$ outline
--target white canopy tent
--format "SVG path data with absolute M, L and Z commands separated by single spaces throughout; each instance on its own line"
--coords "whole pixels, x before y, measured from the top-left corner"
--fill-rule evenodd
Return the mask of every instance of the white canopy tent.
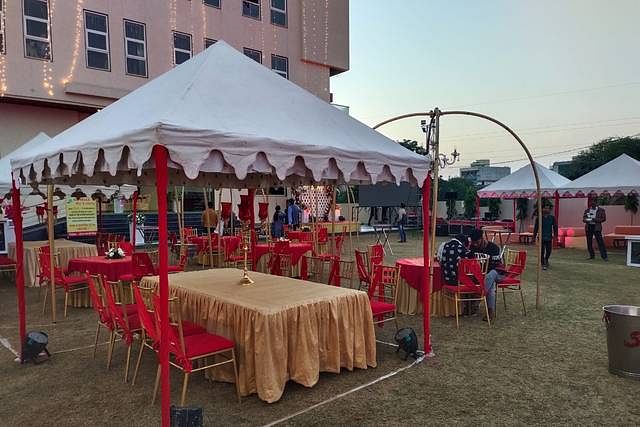
M 154 173 L 147 172 L 154 145 L 161 145 L 167 148 L 170 159 L 170 184 L 198 183 L 231 187 L 257 187 L 282 182 L 293 185 L 323 181 L 361 183 L 387 182 L 421 184 L 426 176 L 430 165 L 425 157 L 411 152 L 235 50 L 222 41 L 51 139 L 47 146 L 13 158 L 12 165 L 21 178 L 26 181 L 84 184 L 88 182 L 105 184 L 126 182 L 151 185 L 155 183 Z
M 625 153 L 616 158 L 567 184 L 563 185 L 559 190 L 561 197 L 587 197 L 591 195 L 617 195 L 640 194 L 640 161 L 634 159 Z
M 536 197 L 536 185 L 531 164 L 521 168 L 509 175 L 485 187 L 478 192 L 479 198 L 500 198 L 504 199 L 527 198 L 531 198 Z M 539 175 L 542 197 L 554 197 L 556 191 L 562 186 L 571 182 L 568 179 L 551 170 L 544 167 L 536 162 L 536 168 Z
M 4 195 L 11 192 L 12 187 L 10 159 L 24 155 L 35 150 L 42 149 L 52 139 L 42 131 L 39 134 L 10 153 L 0 159 L 0 171 L 4 171 L 0 178 L 0 194 Z M 89 196 L 99 191 L 106 197 L 110 198 L 117 193 L 128 199 L 133 195 L 138 187 L 132 185 L 112 186 L 82 185 L 77 187 L 61 186 L 59 189 L 66 194 L 72 194 L 77 188 Z M 21 194 L 26 195 L 31 191 L 31 187 L 28 186 L 21 189 Z
M 161 371 L 163 425 L 169 425 L 168 298 L 167 192 L 169 184 L 181 184 L 255 188 L 280 183 L 291 185 L 322 182 L 332 183 L 374 183 L 384 181 L 397 184 L 404 181 L 419 185 L 426 181 L 431 160 L 406 149 L 235 50 L 223 42 L 218 42 L 205 51 L 53 138 L 45 149 L 34 151 L 12 160 L 13 171 L 25 182 L 96 184 L 122 183 L 156 185 L 158 198 L 159 254 L 160 338 L 159 355 Z

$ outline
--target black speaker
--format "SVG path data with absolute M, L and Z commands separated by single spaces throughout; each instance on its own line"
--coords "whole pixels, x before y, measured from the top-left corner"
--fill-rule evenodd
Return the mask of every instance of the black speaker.
M 457 192 L 445 192 L 445 200 L 457 200 Z
M 203 427 L 203 408 L 199 407 L 180 407 L 172 405 L 170 408 L 170 427 Z

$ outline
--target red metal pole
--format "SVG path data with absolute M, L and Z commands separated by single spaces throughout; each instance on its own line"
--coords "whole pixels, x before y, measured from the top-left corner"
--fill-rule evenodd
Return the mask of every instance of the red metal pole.
M 559 193 L 557 190 L 554 194 L 554 214 L 556 222 L 557 223 L 559 227 L 559 204 L 560 200 Z M 555 235 L 556 243 L 557 246 L 559 240 L 559 236 Z
M 158 245 L 159 253 L 159 286 L 160 308 L 160 350 L 159 355 L 161 370 L 161 412 L 162 426 L 170 427 L 170 408 L 169 353 L 168 333 L 169 323 L 169 296 L 168 273 L 168 234 L 167 211 L 168 173 L 168 154 L 166 148 L 159 146 L 154 146 L 154 155 L 156 170 L 156 190 L 157 194 L 159 239 Z
M 423 260 L 424 258 L 422 293 L 424 347 L 425 355 L 429 355 L 432 351 L 430 328 L 430 295 L 433 282 L 433 271 L 429 245 L 431 236 L 429 235 L 431 215 L 430 210 L 431 177 L 429 174 L 423 183 L 422 192 L 423 235 Z
M 255 230 L 255 199 L 256 189 L 248 189 L 248 203 L 250 226 L 251 252 L 251 260 L 252 270 L 256 271 L 255 252 L 254 248 L 257 243 L 254 238 Z
M 480 228 L 480 198 L 477 194 L 476 199 L 476 221 L 475 228 L 478 229 Z
M 136 245 L 137 223 L 137 207 L 138 195 L 138 191 L 133 192 L 132 211 L 132 218 L 131 243 L 133 248 L 133 252 L 135 252 Z
M 14 226 L 16 251 L 16 284 L 19 320 L 19 327 L 21 354 L 26 335 L 26 314 L 24 280 L 24 265 L 22 215 L 20 195 L 20 190 L 16 187 L 14 179 L 12 182 L 13 221 Z

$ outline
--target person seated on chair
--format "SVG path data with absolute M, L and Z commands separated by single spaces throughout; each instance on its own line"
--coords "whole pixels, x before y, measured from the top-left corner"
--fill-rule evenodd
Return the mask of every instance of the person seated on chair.
M 443 280 L 449 285 L 458 285 L 458 264 L 460 259 L 469 257 L 470 253 L 469 248 L 469 239 L 464 234 L 458 234 L 450 240 L 444 243 L 439 251 L 439 257 Z
M 485 290 L 489 313 L 489 317 L 493 320 L 495 315 L 496 291 L 496 284 L 505 277 L 502 271 L 502 264 L 501 251 L 499 246 L 492 242 L 485 240 L 482 231 L 478 229 L 474 229 L 470 234 L 471 246 L 471 250 L 473 254 L 485 254 L 489 256 L 487 273 L 485 277 Z

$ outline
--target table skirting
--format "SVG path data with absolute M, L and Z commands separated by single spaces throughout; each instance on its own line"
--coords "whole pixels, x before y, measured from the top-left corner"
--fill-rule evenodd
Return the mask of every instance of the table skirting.
M 239 368 L 239 391 L 245 396 L 256 392 L 263 401 L 274 402 L 280 399 L 287 381 L 291 380 L 308 387 L 316 385 L 320 372 L 339 373 L 341 369 L 376 367 L 376 346 L 372 315 L 367 294 L 357 291 L 255 272 L 249 273 L 256 284 L 242 287 L 239 283 L 242 273 L 239 269 L 217 269 L 174 274 L 169 276 L 170 294 L 180 298 L 183 318 L 200 324 L 210 332 L 224 336 L 235 341 Z M 218 367 L 208 374 L 218 380 L 234 382 L 231 367 Z M 158 277 L 143 278 L 143 284 L 157 284 Z
M 313 245 L 310 243 L 290 243 L 289 248 L 285 253 L 291 255 L 292 273 L 295 277 L 300 275 L 300 266 L 303 255 L 311 255 L 313 250 Z M 254 247 L 256 263 L 256 270 L 262 272 L 268 273 L 268 257 L 264 256 L 269 253 L 269 244 L 258 244 Z
M 397 260 L 396 265 L 401 266 L 397 297 L 397 308 L 399 313 L 415 315 L 423 313 L 423 308 L 420 293 L 418 290 L 422 287 L 424 262 L 422 257 L 417 258 L 407 258 Z M 442 290 L 441 268 L 437 260 L 434 264 L 434 274 L 432 292 L 430 302 L 431 316 L 440 317 L 455 316 L 455 303 L 444 297 Z
M 62 268 L 66 270 L 71 259 L 80 257 L 97 256 L 97 249 L 95 245 L 77 242 L 64 239 L 57 239 L 54 244 L 55 246 L 55 252 L 59 253 L 58 260 Z M 38 248 L 49 245 L 49 241 L 25 241 L 23 254 L 24 258 L 24 274 L 25 286 L 30 287 L 35 287 L 39 286 L 37 278 L 39 269 L 38 254 Z M 15 243 L 9 243 L 8 252 L 8 256 L 12 259 L 16 259 Z

